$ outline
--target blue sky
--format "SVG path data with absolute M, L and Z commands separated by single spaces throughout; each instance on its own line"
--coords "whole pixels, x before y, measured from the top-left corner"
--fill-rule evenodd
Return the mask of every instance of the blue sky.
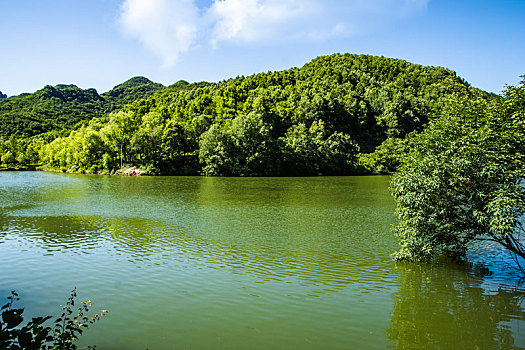
M 167 85 L 182 79 L 189 81 L 218 81 L 237 76 L 301 66 L 317 56 L 344 52 L 399 58 L 423 65 L 442 66 L 452 69 L 476 87 L 498 93 L 508 84 L 516 85 L 525 73 L 525 0 L 474 1 L 430 0 L 91 0 L 87 1 L 65 0 L 0 0 L 0 91 L 10 96 L 25 92 L 33 92 L 48 84 L 71 83 L 83 88 L 95 88 L 101 93 L 134 76 L 141 75 Z

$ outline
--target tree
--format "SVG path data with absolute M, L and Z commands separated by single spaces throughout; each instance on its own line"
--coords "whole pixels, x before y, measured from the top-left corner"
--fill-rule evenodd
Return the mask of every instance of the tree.
M 392 191 L 396 201 L 400 221 L 394 231 L 400 237 L 401 249 L 394 258 L 401 259 L 430 261 L 440 254 L 458 260 L 464 260 L 469 245 L 478 240 L 496 242 L 512 253 L 519 265 L 525 258 L 525 248 L 520 239 L 524 232 L 523 217 L 525 210 L 525 190 L 523 186 L 525 170 L 525 80 L 517 87 L 508 87 L 502 100 L 463 100 L 452 105 L 421 134 L 411 142 L 412 150 L 401 169 L 393 178 Z
M 402 162 L 408 151 L 407 143 L 409 139 L 410 135 L 407 135 L 407 138 L 403 139 L 399 138 L 387 138 L 381 145 L 377 147 L 373 153 L 361 154 L 359 160 L 360 164 L 366 171 L 377 174 L 393 174 Z
M 2 155 L 1 160 L 2 164 L 9 165 L 7 166 L 12 165 L 15 163 L 16 159 L 14 155 L 11 151 L 7 151 L 6 153 Z
M 306 125 L 301 123 L 296 126 L 291 127 L 281 141 L 283 143 L 285 172 L 286 175 L 346 175 L 350 174 L 354 171 L 357 161 L 356 157 L 359 150 L 358 146 L 353 142 L 349 135 L 338 132 L 329 135 L 326 129 L 323 121 L 314 121 L 308 129 Z
M 187 124 L 175 119 L 171 119 L 165 124 L 162 136 L 161 153 L 158 162 L 160 172 L 164 174 L 179 175 L 198 174 L 198 157 L 195 153 L 198 148 L 198 143 L 191 138 L 189 127 Z
M 233 175 L 235 165 L 230 156 L 232 153 L 233 143 L 231 136 L 226 128 L 217 124 L 213 124 L 202 136 L 200 142 L 199 159 L 203 166 L 203 171 L 205 175 L 217 176 L 222 175 L 229 176 Z
M 201 138 L 199 156 L 205 175 L 248 176 L 260 176 L 276 174 L 280 157 L 275 143 L 271 137 L 269 128 L 265 124 L 261 115 L 254 113 L 246 115 L 241 115 L 232 120 L 231 125 L 221 126 L 214 124 Z
M 261 115 L 256 113 L 249 113 L 251 114 L 239 116 L 232 121 L 231 129 L 231 135 L 233 143 L 232 154 L 229 156 L 234 159 L 236 165 L 235 174 L 242 176 L 253 176 L 276 175 L 280 156 L 275 143 L 271 137 L 269 127 L 265 124 Z

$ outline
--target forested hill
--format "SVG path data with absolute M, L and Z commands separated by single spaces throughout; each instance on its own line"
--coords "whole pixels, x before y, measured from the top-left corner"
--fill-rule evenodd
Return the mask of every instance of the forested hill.
M 158 174 L 195 174 L 240 176 L 325 175 L 339 175 L 361 173 L 368 171 L 382 173 L 394 170 L 405 151 L 405 139 L 408 134 L 421 131 L 430 119 L 438 115 L 448 101 L 460 98 L 499 98 L 471 86 L 452 71 L 441 67 L 426 67 L 397 59 L 349 54 L 335 54 L 314 59 L 303 67 L 236 78 L 216 83 L 203 83 L 191 84 L 181 81 L 152 95 L 77 128 L 67 137 L 59 138 L 49 144 L 40 146 L 39 161 L 67 171 L 110 172 L 120 166 L 120 144 L 124 152 L 124 162 L 140 166 Z M 126 95 L 115 91 L 99 97 L 105 99 Z
M 124 107 L 125 105 L 150 96 L 154 93 L 164 88 L 163 84 L 155 83 L 144 77 L 134 77 L 121 84 L 117 85 L 111 90 L 105 93 L 101 94 L 101 96 L 105 102 L 106 110 L 112 111 Z
M 117 109 L 121 108 L 126 104 L 150 96 L 164 87 L 159 84 L 142 77 L 135 77 L 122 84 L 115 86 L 112 90 L 101 95 L 94 89 L 81 89 L 74 85 L 65 85 L 47 86 L 31 94 L 26 94 L 0 99 L 5 103 L 0 103 L 0 136 L 7 136 L 14 135 L 18 137 L 28 137 L 54 130 L 60 130 L 72 128 L 75 124 L 82 120 L 89 120 L 103 115 Z

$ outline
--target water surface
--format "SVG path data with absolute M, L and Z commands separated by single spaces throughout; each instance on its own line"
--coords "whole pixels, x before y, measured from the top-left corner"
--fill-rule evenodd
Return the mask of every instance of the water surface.
M 95 309 L 110 309 L 110 314 L 87 332 L 80 344 L 95 345 L 99 349 L 302 349 L 467 348 L 525 348 L 523 291 L 509 257 L 495 247 L 479 246 L 472 252 L 471 259 L 485 263 L 493 272 L 491 276 L 479 276 L 466 268 L 444 263 L 436 266 L 393 263 L 389 255 L 398 248 L 389 226 L 395 223 L 394 204 L 388 190 L 389 177 L 255 178 L 146 177 L 112 177 L 54 174 L 35 172 L 0 172 L 0 296 L 6 296 L 15 288 L 20 294 L 28 315 L 57 314 L 73 286 L 78 286 L 80 299 L 93 299 Z

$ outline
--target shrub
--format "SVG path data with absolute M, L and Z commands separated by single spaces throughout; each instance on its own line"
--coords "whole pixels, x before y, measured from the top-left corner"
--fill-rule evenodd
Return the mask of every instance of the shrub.
M 90 317 L 87 314 L 91 305 L 91 300 L 83 302 L 77 309 L 74 316 L 74 312 L 76 293 L 76 288 L 74 288 L 71 293 L 60 317 L 55 319 L 52 326 L 45 326 L 45 323 L 52 318 L 51 316 L 35 317 L 26 324 L 22 326 L 23 320 L 23 308 L 15 308 L 14 303 L 19 300 L 18 295 L 15 291 L 11 291 L 11 296 L 8 297 L 8 303 L 1 307 L 0 332 L 0 349 L 53 349 L 68 350 L 77 349 L 75 342 L 85 329 L 92 325 L 104 315 L 108 311 L 104 310 Z

